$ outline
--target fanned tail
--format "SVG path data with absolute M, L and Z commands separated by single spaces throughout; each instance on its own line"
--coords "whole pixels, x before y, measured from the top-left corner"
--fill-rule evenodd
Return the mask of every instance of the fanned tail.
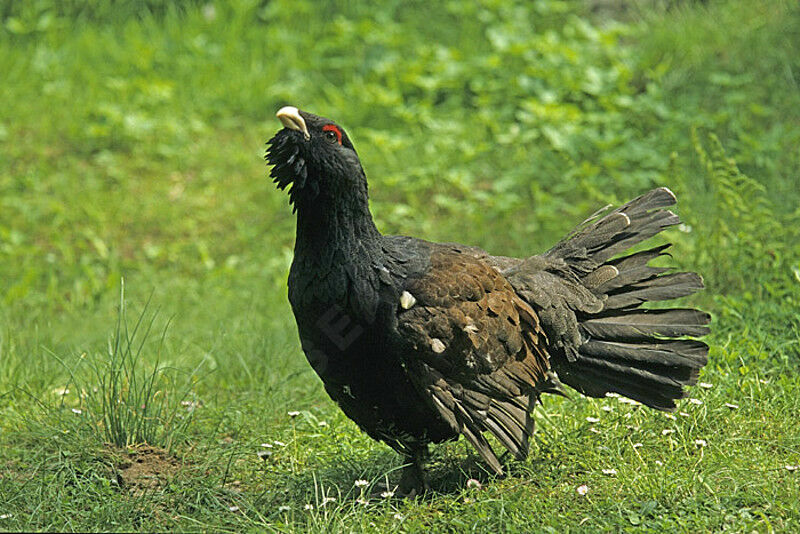
M 666 268 L 651 266 L 650 261 L 664 255 L 669 244 L 619 257 L 615 257 L 666 228 L 680 223 L 678 216 L 665 208 L 676 203 L 676 198 L 667 188 L 658 188 L 643 195 L 604 216 L 596 215 L 542 257 L 566 266 L 577 282 L 595 298 L 598 305 L 585 304 L 574 311 L 580 338 L 577 348 L 567 346 L 561 355 L 554 355 L 551 362 L 561 381 L 589 396 L 599 397 L 611 392 L 620 394 L 657 409 L 674 410 L 675 400 L 685 396 L 684 386 L 695 384 L 700 369 L 706 364 L 708 348 L 705 343 L 692 339 L 709 333 L 710 316 L 702 311 L 682 308 L 644 309 L 642 303 L 669 300 L 689 295 L 703 288 L 701 276 L 692 272 L 668 273 Z

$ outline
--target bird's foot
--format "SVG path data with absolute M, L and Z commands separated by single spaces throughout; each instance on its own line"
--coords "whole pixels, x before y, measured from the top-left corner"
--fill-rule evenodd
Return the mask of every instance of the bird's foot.
M 431 490 L 424 471 L 420 462 L 414 461 L 403 469 L 400 481 L 396 493 L 400 497 L 412 499 L 423 495 Z

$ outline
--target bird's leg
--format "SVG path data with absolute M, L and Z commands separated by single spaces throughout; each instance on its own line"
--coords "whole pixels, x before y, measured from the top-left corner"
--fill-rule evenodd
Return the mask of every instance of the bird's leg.
M 427 446 L 423 448 L 415 450 L 407 459 L 409 464 L 403 469 L 401 479 L 398 488 L 398 493 L 404 497 L 413 498 L 431 490 L 424 470 L 424 463 L 428 456 Z

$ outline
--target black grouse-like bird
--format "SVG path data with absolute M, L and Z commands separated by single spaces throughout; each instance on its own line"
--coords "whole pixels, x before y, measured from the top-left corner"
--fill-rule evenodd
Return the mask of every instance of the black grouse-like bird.
M 703 288 L 701 276 L 690 272 L 669 273 L 667 269 L 650 265 L 669 245 L 626 254 L 631 247 L 680 222 L 678 216 L 666 209 L 677 201 L 669 189 L 657 188 L 606 214 L 595 214 L 549 251 L 523 259 L 493 256 L 473 246 L 434 243 L 411 237 L 382 235 L 374 224 L 368 205 L 367 180 L 354 147 L 344 130 L 331 120 L 286 106 L 276 114 L 285 127 L 270 140 L 266 156 L 276 185 L 288 191 L 298 219 L 294 257 L 289 276 L 289 295 L 304 352 L 333 401 L 372 438 L 383 441 L 409 459 L 400 481 L 401 492 L 412 495 L 427 489 L 422 467 L 430 444 L 465 437 L 496 474 L 504 471 L 485 434 L 491 434 L 518 459 L 526 457 L 533 428 L 531 412 L 542 393 L 559 393 L 563 383 L 592 398 L 613 392 L 660 410 L 675 410 L 675 400 L 686 396 L 683 387 L 694 384 L 707 359 L 707 345 L 691 338 L 708 334 L 709 314 L 686 308 L 644 309 L 642 303 L 683 297 Z

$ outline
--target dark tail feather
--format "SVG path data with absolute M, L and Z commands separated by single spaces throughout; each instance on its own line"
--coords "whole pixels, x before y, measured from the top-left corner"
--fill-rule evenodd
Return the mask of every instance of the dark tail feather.
M 685 396 L 684 387 L 695 383 L 700 369 L 706 364 L 708 348 L 704 342 L 684 338 L 707 335 L 711 316 L 698 310 L 678 308 L 668 309 L 642 309 L 644 302 L 669 300 L 689 295 L 703 288 L 702 278 L 695 273 L 666 273 L 668 269 L 649 265 L 649 261 L 665 255 L 666 245 L 612 259 L 633 246 L 680 222 L 676 214 L 662 208 L 675 204 L 676 198 L 667 188 L 659 188 L 645 194 L 604 216 L 595 215 L 544 256 L 563 260 L 585 288 L 604 302 L 599 313 L 577 312 L 577 318 L 582 340 L 575 357 L 557 359 L 552 362 L 560 380 L 589 396 L 599 397 L 615 392 L 657 409 L 671 410 L 675 408 L 675 400 Z
M 710 314 L 692 309 L 677 309 L 637 309 L 615 315 L 604 316 L 600 315 L 588 317 L 580 325 L 593 339 L 610 340 L 635 341 L 645 342 L 659 336 L 670 338 L 675 338 L 685 336 L 700 337 L 708 334 L 710 330 L 707 325 L 710 321 Z
M 602 217 L 602 210 L 585 221 L 567 237 L 546 253 L 545 257 L 557 258 L 565 260 L 576 273 L 590 273 L 614 256 L 655 235 L 666 228 L 680 223 L 679 217 L 670 211 L 659 209 L 676 204 L 676 197 L 669 189 L 662 187 L 651 191 L 633 200 Z

